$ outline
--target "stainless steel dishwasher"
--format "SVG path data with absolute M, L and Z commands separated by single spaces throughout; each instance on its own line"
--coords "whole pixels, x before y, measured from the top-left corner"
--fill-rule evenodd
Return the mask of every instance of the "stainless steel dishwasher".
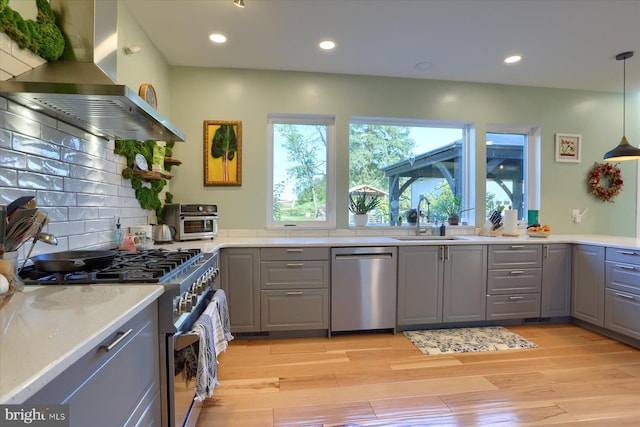
M 383 329 L 393 329 L 395 333 L 396 313 L 397 247 L 347 247 L 345 248 L 333 248 L 331 252 L 332 259 L 331 282 L 331 331 L 349 331 Z

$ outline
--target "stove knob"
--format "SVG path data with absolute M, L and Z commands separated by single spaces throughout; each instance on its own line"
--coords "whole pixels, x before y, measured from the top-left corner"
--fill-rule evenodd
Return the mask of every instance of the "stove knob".
M 197 282 L 193 282 L 193 283 L 190 288 L 190 293 L 198 295 L 201 294 L 201 287 L 199 279 Z
M 191 311 L 192 307 L 192 301 L 188 292 L 185 292 L 180 299 L 178 308 L 179 314 L 185 313 L 189 313 Z

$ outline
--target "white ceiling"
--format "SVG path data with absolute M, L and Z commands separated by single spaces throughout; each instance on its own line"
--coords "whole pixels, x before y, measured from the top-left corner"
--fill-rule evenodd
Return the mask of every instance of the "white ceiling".
M 148 36 L 163 54 L 170 65 L 183 66 L 286 70 L 446 80 L 622 92 L 623 62 L 615 60 L 615 54 L 634 50 L 635 55 L 626 61 L 627 91 L 640 91 L 640 0 L 245 0 L 246 8 L 234 7 L 231 0 L 123 0 Z M 333 52 L 322 52 L 317 46 L 320 41 L 327 38 L 336 41 L 337 47 Z M 223 33 L 229 39 L 225 45 L 215 45 L 207 39 L 211 32 Z M 504 56 L 519 54 L 524 57 L 520 63 L 509 65 L 503 63 Z M 432 64 L 426 71 L 414 67 L 423 61 Z

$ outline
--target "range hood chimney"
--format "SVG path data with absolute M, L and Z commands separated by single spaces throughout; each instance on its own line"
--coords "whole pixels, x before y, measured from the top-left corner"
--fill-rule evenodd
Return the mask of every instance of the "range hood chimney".
M 17 103 L 74 125 L 93 134 L 120 140 L 147 140 L 184 141 L 186 136 L 132 90 L 116 81 L 117 57 L 117 1 L 107 0 L 50 0 L 50 4 L 57 17 L 67 44 L 61 60 L 46 63 L 11 79 L 0 82 L 0 95 Z

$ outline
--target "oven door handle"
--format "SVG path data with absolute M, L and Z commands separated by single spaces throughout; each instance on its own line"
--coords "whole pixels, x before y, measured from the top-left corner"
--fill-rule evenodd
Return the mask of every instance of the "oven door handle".
M 179 351 L 198 341 L 199 341 L 199 337 L 197 333 L 193 332 L 189 332 L 187 333 L 179 333 L 174 335 L 174 347 L 175 351 Z

